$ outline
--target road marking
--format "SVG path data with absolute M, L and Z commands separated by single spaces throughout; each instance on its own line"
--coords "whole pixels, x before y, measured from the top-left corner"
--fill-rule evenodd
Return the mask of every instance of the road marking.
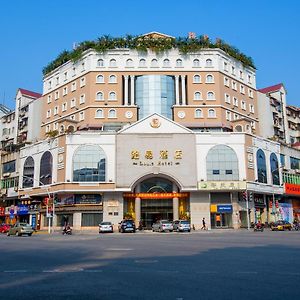
M 75 269 L 58 269 L 48 270 L 44 270 L 41 272 L 46 273 L 60 273 L 75 272 L 81 272 L 85 270 L 81 268 L 77 268 Z
M 105 250 L 110 251 L 131 251 L 134 249 L 130 248 L 108 248 Z
M 6 273 L 25 273 L 29 271 L 27 270 L 6 270 L 2 272 Z

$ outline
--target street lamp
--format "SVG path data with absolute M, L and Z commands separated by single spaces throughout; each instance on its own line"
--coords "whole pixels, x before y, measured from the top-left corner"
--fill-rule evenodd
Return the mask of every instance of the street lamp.
M 51 196 L 50 192 L 49 187 L 39 180 L 33 178 L 25 175 L 21 175 L 23 179 L 24 178 L 27 179 L 31 181 L 35 181 L 39 183 L 39 185 L 41 185 L 46 188 L 47 193 L 48 197 L 48 200 L 46 204 L 46 216 L 48 219 L 48 232 L 50 235 L 51 231 L 51 221 L 49 216 L 48 215 L 49 206 L 48 202 L 51 198 Z M 53 214 L 53 220 L 54 222 L 55 207 L 54 198 L 53 200 L 53 204 L 52 208 Z M 54 228 L 53 225 L 55 224 L 52 224 L 52 228 L 54 232 Z M 23 187 L 23 184 L 22 185 Z

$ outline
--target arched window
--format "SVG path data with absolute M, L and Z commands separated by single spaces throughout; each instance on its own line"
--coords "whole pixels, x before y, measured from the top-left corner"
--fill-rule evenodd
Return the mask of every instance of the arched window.
M 109 95 L 109 100 L 116 100 L 116 93 L 114 92 L 110 92 Z
M 243 129 L 241 125 L 236 125 L 235 127 L 235 131 L 238 132 L 242 132 L 243 130 Z
M 98 75 L 96 78 L 96 83 L 104 83 L 104 76 L 102 75 Z
M 195 112 L 195 118 L 202 118 L 203 117 L 202 112 L 202 110 L 200 109 L 196 109 Z
M 201 100 L 201 93 L 199 92 L 195 92 L 194 95 L 194 100 Z
M 164 67 L 169 67 L 170 66 L 170 62 L 169 59 L 164 59 L 163 64 Z
M 117 65 L 116 64 L 116 60 L 115 59 L 111 59 L 109 63 L 109 66 L 112 67 L 116 67 Z
M 214 92 L 207 92 L 207 100 L 215 100 L 215 96 Z
M 139 63 L 139 67 L 146 67 L 146 60 L 144 59 L 140 59 Z
M 275 153 L 271 153 L 270 158 L 270 165 L 271 169 L 272 181 L 273 185 L 280 185 L 279 170 L 279 166 L 277 157 Z
M 114 75 L 110 75 L 109 78 L 109 83 L 116 83 L 117 81 L 117 77 Z
M 210 149 L 208 153 L 206 158 L 207 180 L 210 181 L 224 180 L 232 181 L 239 180 L 239 173 L 238 158 L 234 150 L 228 146 L 224 145 L 217 145 Z
M 116 110 L 114 109 L 110 109 L 108 113 L 108 118 L 116 118 L 117 117 L 116 112 Z
M 104 67 L 104 60 L 102 59 L 98 59 L 97 64 L 98 67 Z
M 75 153 L 73 157 L 73 182 L 97 182 L 106 180 L 106 157 L 104 151 L 99 147 L 95 145 L 83 145 L 78 148 Z
M 96 100 L 100 101 L 98 100 L 104 100 L 103 93 L 102 92 L 98 92 L 96 95 Z
M 193 67 L 200 67 L 200 63 L 199 59 L 194 59 L 193 62 Z
M 208 117 L 211 118 L 215 118 L 216 117 L 216 113 L 214 109 L 209 109 L 208 112 Z
M 265 183 L 267 183 L 267 176 L 266 161 L 264 152 L 260 149 L 259 148 L 256 154 L 257 164 L 257 174 L 258 182 Z
M 40 183 L 43 183 L 44 185 L 51 184 L 52 182 L 52 177 L 53 159 L 52 154 L 48 151 L 47 151 L 42 155 L 40 163 Z
M 210 74 L 206 76 L 206 83 L 214 83 L 214 79 L 213 75 Z
M 152 59 L 151 63 L 151 67 L 158 67 L 158 63 L 157 59 Z
M 133 67 L 133 60 L 131 59 L 127 59 L 126 62 L 126 67 Z
M 193 79 L 193 83 L 201 83 L 201 79 L 200 75 L 194 75 Z
M 212 67 L 212 60 L 211 59 L 207 59 L 206 62 L 206 67 Z
M 97 109 L 96 112 L 95 117 L 98 118 L 103 118 L 104 117 L 103 110 L 101 109 Z
M 182 60 L 181 59 L 177 59 L 176 62 L 176 67 L 182 67 Z
M 23 188 L 33 187 L 34 175 L 34 159 L 30 156 L 28 157 L 27 157 L 24 163 L 23 172 Z

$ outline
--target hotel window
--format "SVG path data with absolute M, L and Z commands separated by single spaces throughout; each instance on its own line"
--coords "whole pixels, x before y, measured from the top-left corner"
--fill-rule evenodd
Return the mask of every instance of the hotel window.
M 47 110 L 46 118 L 50 118 L 51 116 L 51 109 Z
M 231 121 L 231 112 L 227 111 L 226 112 L 226 120 Z
M 79 115 L 79 121 L 85 120 L 84 119 L 84 112 L 80 112 Z
M 195 115 L 194 113 L 195 118 L 202 118 L 203 117 L 202 110 L 200 109 L 196 109 L 195 111 Z
M 139 67 L 146 67 L 146 60 L 144 59 L 140 59 L 139 63 Z
M 176 62 L 176 67 L 182 67 L 183 66 L 182 61 L 181 59 L 177 59 Z
M 243 71 L 240 71 L 240 79 L 242 79 L 243 81 L 244 77 Z
M 157 59 L 152 59 L 151 63 L 151 67 L 158 67 L 158 63 Z
M 58 128 L 58 123 L 56 121 L 53 125 L 53 130 L 57 130 Z
M 170 63 L 169 59 L 164 59 L 163 62 L 163 67 L 170 67 Z
M 80 87 L 84 87 L 86 83 L 85 78 L 86 77 L 82 77 L 80 80 Z
M 109 78 L 109 83 L 117 83 L 117 77 L 114 75 L 110 75 Z
M 60 134 L 64 133 L 65 129 L 65 127 L 66 126 L 62 125 L 60 127 L 59 133 L 62 133 Z
M 104 60 L 102 59 L 98 59 L 97 64 L 98 67 L 104 67 Z
M 112 67 L 116 67 L 117 65 L 116 64 L 116 60 L 115 59 L 111 59 L 109 63 L 109 66 Z
M 250 98 L 253 98 L 253 91 L 250 89 L 248 89 L 248 94 Z
M 59 77 L 56 77 L 56 85 L 59 85 Z
M 207 93 L 207 100 L 215 100 L 215 96 L 214 92 L 210 91 L 208 92 Z
M 241 108 L 244 110 L 246 110 L 246 102 L 242 100 L 241 103 Z
M 46 128 L 46 133 L 50 132 L 50 125 L 47 125 Z
M 201 94 L 200 92 L 195 92 L 194 95 L 194 100 L 201 100 L 202 99 Z
M 71 98 L 70 104 L 70 108 L 72 108 L 76 106 L 76 100 L 74 97 L 72 100 Z
M 245 94 L 245 89 L 243 85 L 240 85 L 240 90 L 241 94 Z
M 193 78 L 193 83 L 201 83 L 201 79 L 200 75 L 194 75 Z
M 255 129 L 255 122 L 253 121 L 251 121 L 251 128 L 254 129 Z
M 57 106 L 54 107 L 53 115 L 57 115 L 59 111 L 59 107 Z
M 55 94 L 55 100 L 58 100 L 59 98 L 59 91 L 56 91 Z
M 75 76 L 76 74 L 76 69 L 77 68 L 73 67 L 73 75 L 71 76 Z
M 73 82 L 71 85 L 71 90 L 72 92 L 76 90 L 76 82 Z
M 238 99 L 234 97 L 233 98 L 233 105 L 236 107 L 238 107 Z
M 68 92 L 68 88 L 66 87 L 64 87 L 63 90 L 63 96 L 66 96 Z
M 208 118 L 215 118 L 216 117 L 216 113 L 214 109 L 209 109 L 208 112 Z
M 51 103 L 52 99 L 52 95 L 50 94 L 49 96 L 48 94 L 47 101 L 48 104 Z
M 238 120 L 239 119 L 239 115 L 238 114 L 234 114 L 234 120 Z
M 75 118 L 76 120 L 75 115 L 71 115 L 70 118 L 71 120 L 75 120 Z
M 231 70 L 232 70 L 231 74 L 232 72 L 232 75 L 236 75 L 236 70 L 234 66 L 233 65 Z
M 108 113 L 108 118 L 116 118 L 117 117 L 116 112 L 116 110 L 114 109 L 110 109 Z
M 96 111 L 95 118 L 104 118 L 103 110 L 101 109 L 97 109 Z
M 102 92 L 98 92 L 96 95 L 96 100 L 99 101 L 104 100 L 103 93 Z
M 50 80 L 48 83 L 48 89 L 51 89 L 52 84 Z
M 254 105 L 253 104 L 249 104 L 249 111 L 252 113 L 254 113 Z
M 82 72 L 85 71 L 85 65 L 84 61 L 81 65 L 81 70 Z
M 98 75 L 96 78 L 96 83 L 104 83 L 104 76 L 102 75 Z
M 133 60 L 131 59 L 127 59 L 126 62 L 126 67 L 133 67 Z
M 116 93 L 114 92 L 110 92 L 109 95 L 109 100 L 116 100 Z
M 228 65 L 225 61 L 224 64 L 224 71 L 228 72 Z
M 214 83 L 214 79 L 213 75 L 209 74 L 210 75 L 206 75 L 206 83 Z
M 200 67 L 200 63 L 199 59 L 194 59 L 193 62 L 193 67 Z
M 207 59 L 206 62 L 206 67 L 212 67 L 213 65 L 212 64 L 212 60 L 211 59 Z
M 82 94 L 80 97 L 80 104 L 86 103 L 85 102 L 85 94 Z
M 230 83 L 228 82 L 230 82 L 228 78 L 226 77 L 224 77 L 224 85 L 228 87 L 229 87 Z
M 63 112 L 67 110 L 67 102 L 66 102 L 62 104 L 62 110 Z
M 65 82 L 68 78 L 68 73 L 66 71 L 64 74 L 64 80 Z
M 251 85 L 252 81 L 251 75 L 248 75 L 248 83 L 250 83 Z
M 234 81 L 232 81 L 232 89 L 236 91 L 237 91 L 237 83 Z
M 229 104 L 231 103 L 230 99 L 230 95 L 226 94 L 225 95 L 225 102 Z

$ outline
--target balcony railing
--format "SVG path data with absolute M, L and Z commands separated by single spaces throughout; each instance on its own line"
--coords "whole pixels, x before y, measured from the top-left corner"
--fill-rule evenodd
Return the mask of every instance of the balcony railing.
M 300 185 L 300 175 L 296 174 L 286 173 L 288 172 L 283 172 L 282 175 L 283 183 L 298 184 Z

